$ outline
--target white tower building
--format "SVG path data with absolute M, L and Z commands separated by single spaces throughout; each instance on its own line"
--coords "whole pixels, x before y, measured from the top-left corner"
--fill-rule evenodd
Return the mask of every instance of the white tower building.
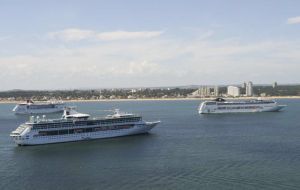
M 219 88 L 220 87 L 216 86 L 214 88 L 214 94 L 217 98 L 219 95 Z
M 246 96 L 253 96 L 253 83 L 250 81 L 249 81 L 246 86 Z

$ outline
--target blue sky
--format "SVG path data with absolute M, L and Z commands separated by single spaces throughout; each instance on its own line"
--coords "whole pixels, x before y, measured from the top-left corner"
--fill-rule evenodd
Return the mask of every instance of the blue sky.
M 249 80 L 255 83 L 270 83 L 276 80 L 280 83 L 299 83 L 300 55 L 300 1 L 177 1 L 145 1 L 139 0 L 129 1 L 66 1 L 0 0 L 0 67 L 1 90 L 16 89 L 58 89 L 152 86 L 165 86 L 199 84 L 234 84 Z

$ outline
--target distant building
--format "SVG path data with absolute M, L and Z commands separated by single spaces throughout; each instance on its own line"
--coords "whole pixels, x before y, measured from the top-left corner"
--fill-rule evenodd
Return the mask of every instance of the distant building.
M 127 96 L 128 99 L 136 99 L 136 97 L 131 95 Z
M 272 85 L 273 88 L 276 88 L 278 86 L 277 82 L 274 82 Z
M 220 87 L 216 86 L 214 88 L 214 94 L 216 97 L 219 96 L 219 88 Z
M 265 93 L 261 93 L 260 96 L 262 97 L 266 97 L 268 95 Z
M 227 89 L 227 95 L 231 96 L 236 97 L 240 96 L 240 88 L 235 86 L 228 86 Z
M 197 90 L 190 94 L 189 97 L 204 97 L 219 96 L 219 90 L 218 86 L 213 86 L 215 87 L 209 86 L 203 86 L 201 87 Z
M 111 99 L 116 99 L 116 96 L 114 95 L 112 95 L 108 98 Z
M 250 81 L 249 81 L 246 86 L 246 96 L 253 96 L 253 83 Z
M 245 89 L 247 85 L 245 81 L 242 85 L 242 89 L 243 87 Z

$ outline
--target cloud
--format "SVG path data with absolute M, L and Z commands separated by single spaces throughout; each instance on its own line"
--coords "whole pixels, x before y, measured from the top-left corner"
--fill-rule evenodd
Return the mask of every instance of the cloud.
M 61 31 L 53 32 L 48 33 L 48 36 L 53 39 L 57 39 L 62 40 L 67 42 L 71 41 L 92 40 L 108 41 L 121 40 L 142 39 L 144 39 L 156 37 L 160 36 L 163 32 L 161 31 L 123 31 L 101 32 L 97 32 L 92 30 L 86 30 L 74 28 L 69 28 L 71 29 L 66 29 Z
M 300 24 L 300 16 L 296 17 L 288 18 L 287 23 L 288 24 Z
M 149 63 L 149 61 L 143 60 L 145 61 L 137 62 L 133 61 L 128 63 L 129 64 L 124 64 L 113 66 L 110 67 L 109 72 L 111 74 L 117 76 L 121 75 L 134 76 L 140 76 L 138 77 L 145 76 L 154 75 L 161 72 L 161 68 L 159 64 L 153 63 Z
M 108 32 L 98 33 L 97 35 L 97 39 L 102 40 L 108 41 L 113 40 L 121 40 L 132 39 L 136 39 L 151 38 L 160 36 L 163 32 L 161 31 L 146 31 L 136 32 L 120 31 L 117 31 L 113 32 Z
M 298 72 L 300 68 L 300 45 L 299 41 L 278 41 L 244 42 L 240 39 L 234 38 L 227 39 L 203 38 L 207 34 L 203 32 L 189 39 L 180 36 L 170 38 L 162 37 L 149 40 L 145 38 L 129 41 L 117 40 L 112 43 L 92 43 L 63 46 L 59 45 L 39 48 L 32 52 L 26 52 L 15 55 L 0 56 L 0 70 L 6 70 L 0 73 L 0 79 L 2 83 L 1 89 L 12 89 L 16 88 L 27 89 L 45 89 L 98 88 L 148 86 L 171 86 L 187 84 L 213 84 L 236 83 L 240 81 L 248 80 L 265 83 L 280 80 L 279 82 L 298 82 L 300 78 Z
M 66 29 L 61 31 L 53 32 L 52 32 L 47 35 L 51 38 L 54 38 L 59 39 L 65 41 L 78 41 L 91 38 L 95 36 L 96 35 L 94 31 L 89 30 L 85 30 L 73 28 L 69 28 L 71 29 Z

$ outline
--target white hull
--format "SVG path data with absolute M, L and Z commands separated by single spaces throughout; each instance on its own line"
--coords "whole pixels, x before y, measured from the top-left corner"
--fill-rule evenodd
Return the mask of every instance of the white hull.
M 46 144 L 55 143 L 70 142 L 75 141 L 90 140 L 95 139 L 108 138 L 124 136 L 139 134 L 145 133 L 149 132 L 152 128 L 156 126 L 159 122 L 147 122 L 140 124 L 136 124 L 134 127 L 127 129 L 111 130 L 94 132 L 84 133 L 79 133 L 62 135 L 48 136 L 35 136 L 31 134 L 30 133 L 26 134 L 27 138 L 25 137 L 17 138 L 12 136 L 12 137 L 16 144 L 21 145 L 35 145 Z
M 280 110 L 287 106 L 284 105 L 279 105 L 274 101 L 268 101 L 262 102 L 264 101 L 236 102 L 223 102 L 209 101 L 205 101 L 200 104 L 198 111 L 201 114 L 210 114 L 231 113 L 245 113 L 266 112 L 275 112 Z
M 199 110 L 199 113 L 202 114 L 212 114 L 229 113 L 247 113 L 264 112 L 274 112 L 279 111 L 286 106 L 273 106 L 275 107 L 265 108 L 257 109 L 253 109 L 245 110 L 247 109 L 234 110 L 230 109 L 226 110 L 219 110 L 215 109 L 207 110 Z

